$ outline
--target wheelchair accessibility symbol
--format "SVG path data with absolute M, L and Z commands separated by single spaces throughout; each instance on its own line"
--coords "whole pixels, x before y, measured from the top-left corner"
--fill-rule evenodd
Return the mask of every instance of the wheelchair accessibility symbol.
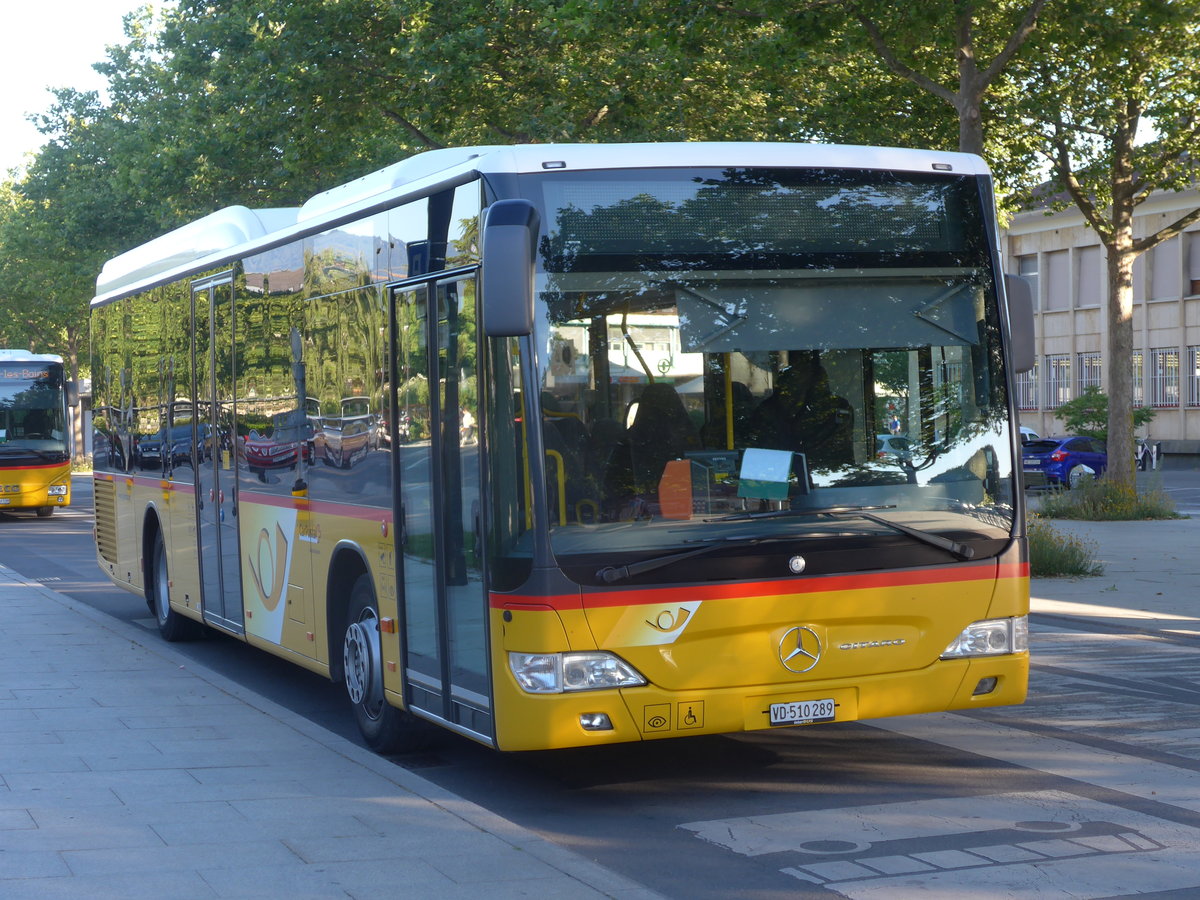
M 678 729 L 693 729 L 702 728 L 704 724 L 704 701 L 689 701 L 677 703 L 677 715 Z

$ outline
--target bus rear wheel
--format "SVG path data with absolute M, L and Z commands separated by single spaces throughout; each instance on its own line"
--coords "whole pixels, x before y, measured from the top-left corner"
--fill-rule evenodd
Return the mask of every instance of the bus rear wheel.
M 384 693 L 382 647 L 378 609 L 371 579 L 364 573 L 354 583 L 347 612 L 347 622 L 343 645 L 344 682 L 359 729 L 368 747 L 377 753 L 390 754 L 415 751 L 427 745 L 431 726 L 389 703 Z
M 167 555 L 161 533 L 155 536 L 151 576 L 147 582 L 147 597 L 151 610 L 154 614 L 158 628 L 163 639 L 169 642 L 192 640 L 202 633 L 203 627 L 196 621 L 183 616 L 171 609 L 169 602 L 169 579 Z

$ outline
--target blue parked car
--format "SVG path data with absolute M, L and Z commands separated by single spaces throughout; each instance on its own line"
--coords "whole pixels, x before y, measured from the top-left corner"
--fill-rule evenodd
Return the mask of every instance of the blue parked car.
M 1097 478 L 1105 471 L 1107 463 L 1106 446 L 1104 439 L 1081 436 L 1064 436 L 1032 440 L 1021 445 L 1025 487 L 1054 486 L 1077 487 L 1084 478 Z

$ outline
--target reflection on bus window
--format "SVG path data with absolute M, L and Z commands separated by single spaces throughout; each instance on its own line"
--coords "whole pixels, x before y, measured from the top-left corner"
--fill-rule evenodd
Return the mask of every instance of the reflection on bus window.
M 550 521 L 557 551 L 578 552 L 614 546 L 616 523 L 675 523 L 670 533 L 623 538 L 638 546 L 685 541 L 680 526 L 700 530 L 706 518 L 732 513 L 836 505 L 882 505 L 921 513 L 970 508 L 997 529 L 1012 522 L 1012 475 L 995 303 L 985 302 L 993 283 L 977 198 L 966 182 L 858 174 L 719 173 L 687 179 L 625 172 L 611 182 L 544 178 L 539 183 L 548 224 L 539 284 L 548 314 L 537 344 L 542 348 L 540 400 Z M 747 450 L 772 451 L 783 469 L 773 487 L 743 472 Z M 904 453 L 880 451 L 879 435 L 889 436 L 889 451 L 903 441 Z

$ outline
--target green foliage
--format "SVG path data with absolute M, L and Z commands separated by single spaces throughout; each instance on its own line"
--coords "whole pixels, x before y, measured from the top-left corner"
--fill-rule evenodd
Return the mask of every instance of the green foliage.
M 1080 0 L 998 0 L 988 5 L 939 0 L 918 4 L 849 0 L 802 4 L 773 0 L 682 4 L 668 0 L 461 0 L 179 0 L 155 12 L 148 7 L 126 18 L 126 40 L 96 66 L 108 81 L 105 97 L 64 90 L 38 122 L 49 142 L 0 209 L 6 341 L 77 353 L 82 347 L 90 288 L 103 260 L 224 205 L 287 206 L 421 150 L 473 143 L 669 140 L 814 140 L 984 150 L 1002 186 L 1017 183 L 1046 132 L 1030 126 L 1046 67 L 1072 80 L 1070 99 L 1106 97 L 1109 79 L 1126 78 L 1127 70 L 1181 74 L 1186 90 L 1147 104 L 1145 113 L 1159 118 L 1164 158 L 1187 159 L 1175 137 L 1196 125 L 1186 102 L 1198 42 L 1179 31 L 1200 0 L 1123 0 L 1101 17 Z M 1147 150 L 1137 167 L 1159 173 Z M 1028 35 L 1038 13 L 1050 25 Z M 1142 42 L 1158 68 L 1142 66 Z M 1123 49 L 1132 64 L 1113 65 Z
M 1102 438 L 1107 438 L 1109 415 L 1108 396 L 1096 386 L 1089 386 L 1078 396 L 1062 404 L 1056 411 L 1056 417 L 1062 420 L 1067 433 Z M 1143 427 L 1153 420 L 1157 411 L 1149 407 L 1135 407 L 1133 411 L 1133 423 L 1135 428 Z
M 1093 481 L 1089 480 L 1072 490 L 1050 491 L 1040 497 L 1037 513 L 1042 517 L 1098 521 L 1115 521 L 1180 518 L 1175 509 L 1174 501 L 1159 488 L 1139 492 L 1136 488 L 1103 479 Z
M 1027 525 L 1030 559 L 1030 574 L 1035 577 L 1095 576 L 1103 573 L 1103 565 L 1094 559 L 1095 545 L 1072 535 L 1064 535 L 1039 516 L 1031 516 Z
M 1136 208 L 1158 192 L 1176 190 L 1196 182 L 1195 148 L 1200 138 L 1200 118 L 1194 113 L 1200 90 L 1200 0 L 1121 0 L 1105 3 L 1102 10 L 1086 0 L 1062 0 L 1050 5 L 1033 43 L 1015 73 L 1022 89 L 1012 110 L 1028 124 L 1031 141 L 1050 166 L 1051 182 L 1047 189 L 1044 169 L 1031 167 L 1027 176 L 1030 187 L 1054 206 L 1075 205 L 1107 250 L 1108 277 L 1106 359 L 1111 397 L 1107 435 L 1110 463 L 1106 479 L 1128 485 L 1134 484 L 1131 360 L 1133 348 L 1133 266 L 1135 258 L 1200 220 L 1200 206 L 1164 220 L 1156 232 L 1134 235 L 1133 222 Z M 1154 125 L 1154 140 L 1142 140 L 1143 125 Z

